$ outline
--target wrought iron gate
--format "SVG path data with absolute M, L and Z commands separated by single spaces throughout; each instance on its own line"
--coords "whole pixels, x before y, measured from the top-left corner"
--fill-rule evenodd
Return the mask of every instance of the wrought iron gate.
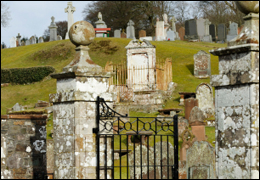
M 170 121 L 163 121 L 156 117 L 128 117 L 128 115 L 121 115 L 109 107 L 103 98 L 97 97 L 96 104 L 96 128 L 92 129 L 96 136 L 96 164 L 97 162 L 96 175 L 96 179 L 172 179 L 178 179 L 178 116 L 166 118 Z

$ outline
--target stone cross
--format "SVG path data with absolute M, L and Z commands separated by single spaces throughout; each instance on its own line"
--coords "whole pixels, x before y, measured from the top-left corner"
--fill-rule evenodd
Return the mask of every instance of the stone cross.
M 172 29 L 175 33 L 176 31 L 175 21 L 176 22 L 177 22 L 176 18 L 173 16 L 171 20 L 172 24 Z
M 98 17 L 99 21 L 102 21 L 102 15 L 100 11 L 98 14 Z
M 20 40 L 21 36 L 19 32 L 17 37 L 16 35 L 16 37 L 18 42 L 18 46 L 22 45 L 21 44 L 21 41 Z
M 166 25 L 167 23 L 168 25 L 168 18 L 167 14 L 163 14 L 163 19 Z
M 65 13 L 68 13 L 68 27 L 66 35 L 66 38 L 64 39 L 69 39 L 68 34 L 69 30 L 71 26 L 74 22 L 73 16 L 73 12 L 75 12 L 76 8 L 72 6 L 72 2 L 68 2 L 68 5 L 66 9 L 65 7 Z
M 207 18 L 204 23 L 205 27 L 205 35 L 209 35 L 209 26 L 211 23 Z

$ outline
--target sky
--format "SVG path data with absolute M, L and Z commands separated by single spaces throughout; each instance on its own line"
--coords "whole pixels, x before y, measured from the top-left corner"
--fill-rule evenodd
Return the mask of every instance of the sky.
M 51 17 L 54 16 L 55 18 L 55 22 L 60 21 L 67 21 L 68 15 L 64 10 L 67 6 L 67 1 L 1 1 L 9 7 L 9 11 L 11 16 L 11 20 L 9 21 L 9 25 L 5 28 L 1 27 L 1 45 L 3 41 L 9 48 L 10 42 L 11 37 L 16 37 L 19 32 L 21 36 L 30 38 L 31 36 L 35 35 L 39 37 L 43 35 L 45 29 L 47 29 L 51 22 Z M 74 21 L 75 22 L 83 20 L 83 15 L 82 11 L 87 5 L 91 3 L 90 1 L 73 1 L 72 5 L 76 8 L 76 11 L 73 13 Z

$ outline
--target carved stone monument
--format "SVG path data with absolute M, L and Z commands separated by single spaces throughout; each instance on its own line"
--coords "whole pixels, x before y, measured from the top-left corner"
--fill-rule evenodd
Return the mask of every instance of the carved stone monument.
M 57 39 L 57 31 L 58 25 L 57 27 L 55 22 L 54 21 L 55 19 L 52 15 L 51 19 L 52 21 L 49 27 L 50 33 L 50 40 L 48 41 L 56 41 Z
M 194 55 L 194 76 L 198 78 L 206 78 L 210 77 L 211 73 L 211 65 L 210 54 L 206 53 L 206 52 L 202 50 L 198 52 L 198 53 Z
M 16 47 L 16 38 L 14 37 L 13 36 L 10 40 L 10 48 Z
M 17 36 L 16 37 L 16 38 L 18 42 L 18 46 L 21 46 L 21 36 L 19 32 Z
M 76 8 L 72 6 L 72 2 L 68 2 L 67 4 L 67 8 L 65 8 L 65 13 L 68 13 L 68 21 L 67 32 L 65 38 L 65 39 L 69 39 L 69 34 L 68 36 L 69 30 L 70 28 L 73 23 L 74 23 L 73 14 L 75 12 Z
M 99 12 L 98 15 L 98 21 L 95 22 L 96 26 L 96 28 L 107 28 L 107 26 L 105 22 L 103 21 L 101 12 Z M 105 33 L 108 31 L 104 30 L 98 30 L 100 31 L 95 31 L 99 33 L 96 33 L 96 37 L 103 37 L 103 33 Z M 107 34 L 104 34 L 104 37 L 107 37 Z
M 134 22 L 131 20 L 130 19 L 127 25 L 126 34 L 127 34 L 127 38 L 134 39 L 135 39 L 135 33 Z

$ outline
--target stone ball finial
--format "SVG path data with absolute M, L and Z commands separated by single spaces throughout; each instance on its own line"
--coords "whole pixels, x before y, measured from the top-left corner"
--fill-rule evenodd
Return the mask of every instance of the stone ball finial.
M 89 22 L 85 21 L 77 21 L 71 26 L 69 32 L 69 36 L 70 40 L 74 45 L 79 46 L 81 45 L 86 46 L 90 45 L 94 40 L 95 36 L 95 32 L 94 28 Z
M 243 13 L 247 15 L 247 14 L 252 13 L 259 13 L 259 1 L 235 1 L 236 4 L 239 10 Z

